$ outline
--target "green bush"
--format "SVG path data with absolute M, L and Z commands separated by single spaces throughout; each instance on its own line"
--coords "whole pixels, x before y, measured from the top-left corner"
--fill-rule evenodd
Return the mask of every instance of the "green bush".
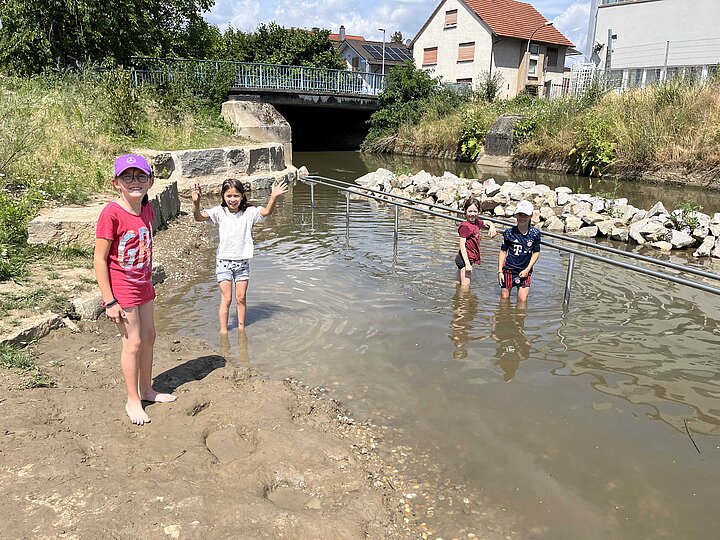
M 578 174 L 590 176 L 601 176 L 605 168 L 617 159 L 615 150 L 616 146 L 615 142 L 611 140 L 610 130 L 605 119 L 598 115 L 589 114 L 584 117 L 579 139 L 569 153 L 570 162 L 572 170 Z
M 131 72 L 118 68 L 114 68 L 102 73 L 102 84 L 106 97 L 106 117 L 109 130 L 121 136 L 136 137 L 141 133 L 145 119 L 145 111 L 142 105 L 139 90 L 134 84 Z
M 679 230 L 687 230 L 691 233 L 699 224 L 697 213 L 702 211 L 703 207 L 687 201 L 678 204 L 670 214 L 668 218 L 668 224 L 673 228 Z
M 424 70 L 416 69 L 412 61 L 408 61 L 404 64 L 391 69 L 385 79 L 385 88 L 380 97 L 380 108 L 372 114 L 369 121 L 370 129 L 362 145 L 362 149 L 370 149 L 375 142 L 391 133 L 396 133 L 400 125 L 417 123 L 422 116 L 432 98 L 439 95 L 441 91 L 440 81 L 434 79 Z
M 489 71 L 483 71 L 480 75 L 480 79 L 477 86 L 476 92 L 478 97 L 488 102 L 493 102 L 497 100 L 500 94 L 504 80 L 503 76 L 498 72 L 491 75 Z
M 459 143 L 461 156 L 465 159 L 472 161 L 476 159 L 482 150 L 487 132 L 495 120 L 497 115 L 493 110 L 485 106 L 477 106 L 474 108 L 465 110 L 462 117 L 461 134 Z

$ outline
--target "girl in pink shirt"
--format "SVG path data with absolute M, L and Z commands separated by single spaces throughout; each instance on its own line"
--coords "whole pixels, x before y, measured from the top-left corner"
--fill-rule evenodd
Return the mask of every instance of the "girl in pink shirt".
M 147 161 L 140 155 L 122 155 L 115 161 L 113 185 L 119 193 L 119 199 L 108 203 L 102 211 L 97 223 L 94 256 L 94 268 L 107 317 L 118 326 L 122 341 L 121 366 L 127 389 L 126 412 L 133 424 L 142 425 L 150 420 L 142 405 L 142 401 L 157 402 L 170 402 L 176 400 L 174 396 L 153 391 L 152 384 L 153 349 L 156 335 L 155 330 L 153 304 L 155 293 L 152 283 L 152 225 L 154 213 L 147 194 L 154 181 L 152 171 Z

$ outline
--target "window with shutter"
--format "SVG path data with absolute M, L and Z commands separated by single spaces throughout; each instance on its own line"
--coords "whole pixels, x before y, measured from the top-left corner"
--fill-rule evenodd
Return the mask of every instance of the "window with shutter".
M 472 62 L 474 59 L 474 54 L 475 42 L 469 42 L 467 43 L 462 43 L 459 45 L 457 62 Z
M 425 48 L 423 52 L 423 59 L 422 66 L 433 65 L 437 64 L 438 51 L 438 47 L 431 47 L 429 48 Z
M 448 28 L 457 27 L 457 10 L 450 10 L 445 12 L 445 22 L 444 27 Z

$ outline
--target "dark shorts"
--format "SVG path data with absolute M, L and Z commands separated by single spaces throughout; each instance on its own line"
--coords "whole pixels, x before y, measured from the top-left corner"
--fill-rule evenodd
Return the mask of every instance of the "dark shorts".
M 465 266 L 464 260 L 461 254 L 458 253 L 455 258 L 455 263 L 459 270 L 462 270 Z M 478 261 L 470 261 L 472 266 L 472 264 L 477 264 Z
M 515 287 L 521 288 L 530 287 L 531 277 L 532 272 L 526 277 L 524 279 L 519 277 L 519 272 L 514 272 L 505 268 L 503 271 L 503 283 L 502 288 L 511 289 Z

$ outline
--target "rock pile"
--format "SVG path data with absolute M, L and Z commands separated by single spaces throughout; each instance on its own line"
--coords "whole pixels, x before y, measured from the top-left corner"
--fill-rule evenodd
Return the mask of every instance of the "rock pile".
M 481 211 L 500 218 L 513 216 L 517 202 L 530 199 L 534 206 L 533 224 L 542 230 L 584 238 L 604 237 L 620 241 L 648 245 L 665 252 L 675 249 L 696 248 L 693 257 L 720 257 L 720 212 L 711 216 L 698 211 L 668 210 L 659 201 L 648 210 L 637 208 L 623 198 L 614 199 L 587 194 L 577 194 L 567 187 L 552 188 L 532 181 L 498 183 L 491 178 L 482 182 L 476 179 L 462 179 L 447 171 L 440 178 L 423 171 L 412 176 L 399 175 L 382 168 L 355 180 L 360 186 L 412 198 L 425 202 L 460 209 L 467 197 L 474 196 L 481 202 Z

